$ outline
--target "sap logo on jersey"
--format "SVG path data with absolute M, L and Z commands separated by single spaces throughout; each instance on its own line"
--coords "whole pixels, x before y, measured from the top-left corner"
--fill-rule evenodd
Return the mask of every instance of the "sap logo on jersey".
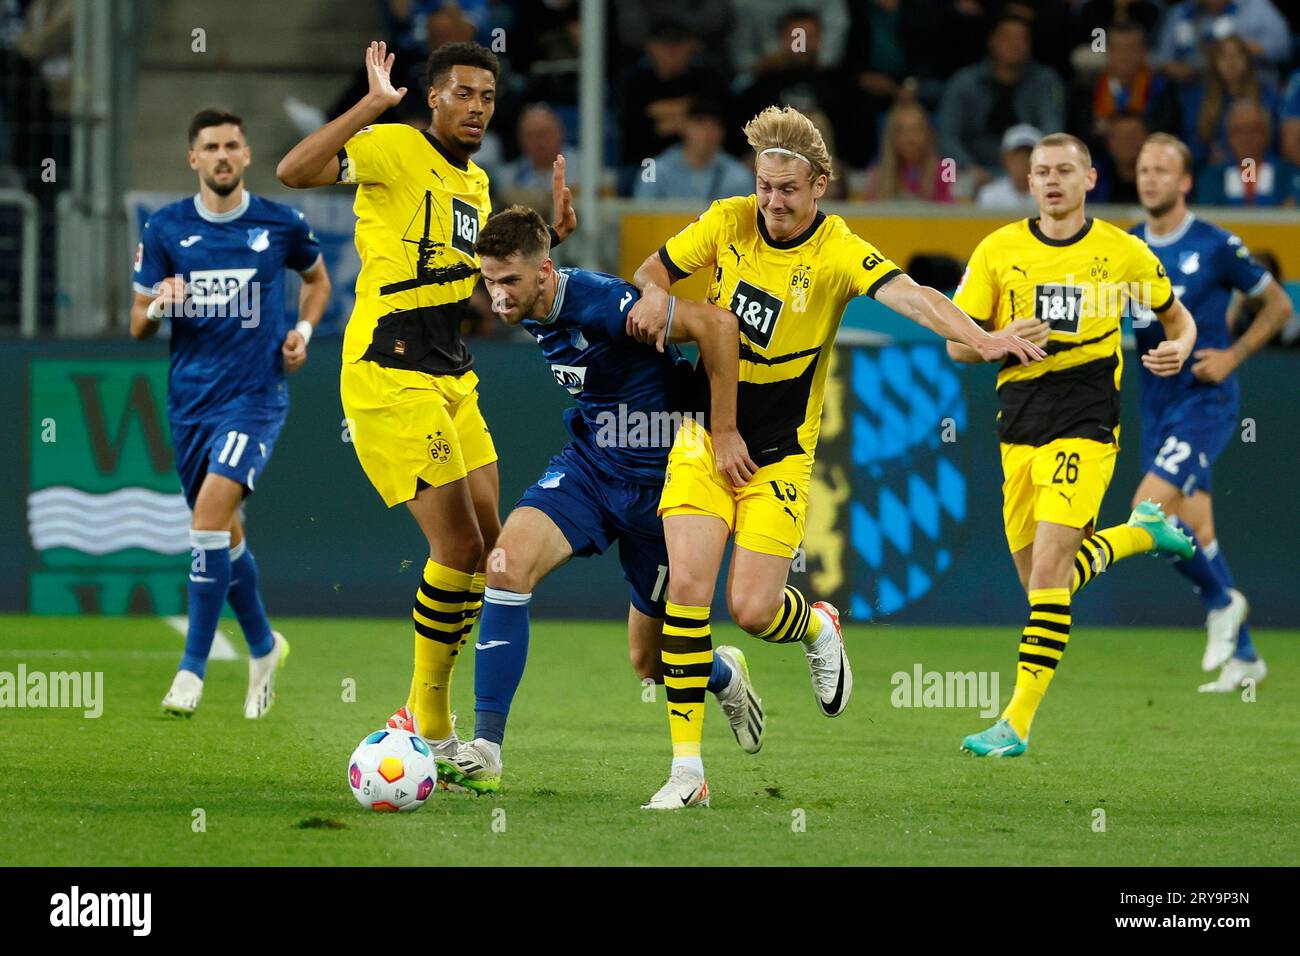
M 190 273 L 189 291 L 191 299 L 198 305 L 216 305 L 228 302 L 245 287 L 257 272 L 255 268 L 196 270 Z
M 551 366 L 555 378 L 558 384 L 574 395 L 581 393 L 585 383 L 585 375 L 587 370 L 585 366 L 580 367 L 561 365 L 556 364 Z

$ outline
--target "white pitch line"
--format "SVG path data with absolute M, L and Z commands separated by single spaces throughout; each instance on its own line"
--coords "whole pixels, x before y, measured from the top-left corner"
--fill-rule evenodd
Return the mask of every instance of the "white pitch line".
M 222 631 L 218 630 L 215 635 L 209 656 L 210 660 L 235 661 L 241 659 L 234 646 Z M 184 616 L 168 616 L 162 619 L 177 632 L 182 638 L 186 637 L 188 629 L 188 618 Z

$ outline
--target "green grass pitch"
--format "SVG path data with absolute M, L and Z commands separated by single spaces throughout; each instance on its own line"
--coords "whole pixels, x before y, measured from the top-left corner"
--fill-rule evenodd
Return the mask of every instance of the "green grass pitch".
M 0 710 L 0 864 L 93 865 L 845 864 L 1291 865 L 1299 842 L 1300 633 L 1262 630 L 1256 636 L 1271 670 L 1256 699 L 1196 694 L 1203 637 L 1195 631 L 1078 629 L 1036 725 L 1030 753 L 1016 760 L 976 760 L 957 753 L 960 737 L 991 722 L 973 709 L 892 707 L 894 672 L 998 670 L 1007 696 L 1017 630 L 854 626 L 847 633 L 857 682 L 849 711 L 834 721 L 819 716 L 798 648 L 766 646 L 721 623 L 713 639 L 744 647 L 769 715 L 765 749 L 753 758 L 739 751 L 717 706 L 709 705 L 704 747 L 714 806 L 653 816 L 638 807 L 665 779 L 669 759 L 664 698 L 647 704 L 627 662 L 622 624 L 535 621 L 529 665 L 511 721 L 503 792 L 494 798 L 438 793 L 417 813 L 392 816 L 362 812 L 346 785 L 345 764 L 352 747 L 402 702 L 408 681 L 411 637 L 401 621 L 285 619 L 276 622 L 293 644 L 273 713 L 261 723 L 241 718 L 246 662 L 212 661 L 202 707 L 192 720 L 165 720 L 157 708 L 178 659 L 180 639 L 164 622 L 152 619 L 61 619 L 0 616 L 0 671 L 103 671 L 105 708 L 98 720 L 67 710 Z M 453 692 L 464 730 L 472 723 L 472 653 L 461 664 Z M 196 809 L 203 810 L 205 832 L 195 832 Z M 348 680 L 355 681 L 355 701 L 344 700 Z

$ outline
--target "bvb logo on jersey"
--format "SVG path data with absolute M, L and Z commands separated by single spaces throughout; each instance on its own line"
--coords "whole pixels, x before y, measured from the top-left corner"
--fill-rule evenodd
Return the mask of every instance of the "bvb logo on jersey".
M 452 456 L 452 448 L 450 442 L 442 436 L 440 432 L 433 436 L 429 436 L 428 453 L 430 460 L 436 464 L 446 464 Z
M 1105 280 L 1109 278 L 1108 263 L 1108 257 L 1094 257 L 1090 272 L 1090 277 L 1094 280 Z
M 791 293 L 790 302 L 792 310 L 796 313 L 804 313 L 807 309 L 807 299 L 811 284 L 811 268 L 801 264 L 796 266 L 792 274 L 790 286 Z

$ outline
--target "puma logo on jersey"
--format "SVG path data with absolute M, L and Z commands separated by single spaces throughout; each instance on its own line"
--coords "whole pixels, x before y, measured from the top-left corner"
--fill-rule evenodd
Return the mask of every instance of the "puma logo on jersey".
M 1012 265 L 1010 268 L 1014 271 L 1018 271 L 1027 278 L 1027 272 L 1024 268 L 1017 265 Z
M 693 712 L 693 710 L 688 710 L 684 712 L 674 709 L 670 709 L 670 715 L 680 717 L 687 722 L 690 722 L 690 716 Z
M 1021 669 L 1031 674 L 1036 680 L 1043 669 L 1044 668 L 1032 668 L 1027 665 L 1021 664 Z
M 736 258 L 736 263 L 738 267 L 743 257 L 741 253 L 737 249 L 734 244 L 730 243 L 728 245 L 729 250 L 734 254 Z

